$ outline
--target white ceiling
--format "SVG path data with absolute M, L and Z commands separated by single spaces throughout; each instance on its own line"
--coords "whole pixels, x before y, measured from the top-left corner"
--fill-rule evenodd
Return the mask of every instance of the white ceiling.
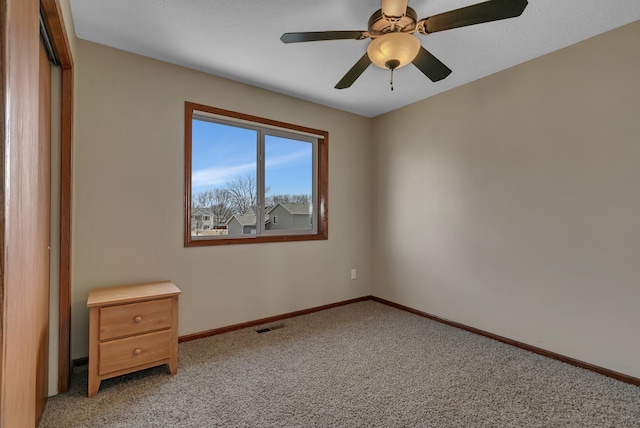
M 70 0 L 77 37 L 98 43 L 176 64 L 369 117 L 382 114 L 640 19 L 640 0 L 531 0 L 521 17 L 450 30 L 419 37 L 424 47 L 454 71 L 445 79 L 434 84 L 412 65 L 395 71 L 395 91 L 389 91 L 389 71 L 370 66 L 350 89 L 337 90 L 333 87 L 364 53 L 369 40 L 345 40 L 284 44 L 279 39 L 283 32 L 338 30 L 367 30 L 368 17 L 380 7 L 380 0 L 257 0 Z M 482 0 L 408 0 L 420 18 L 478 3 Z

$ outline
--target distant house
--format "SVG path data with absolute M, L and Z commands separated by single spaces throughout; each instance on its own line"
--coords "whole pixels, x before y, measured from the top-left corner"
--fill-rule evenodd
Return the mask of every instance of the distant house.
M 191 223 L 191 227 L 192 231 L 197 231 L 208 230 L 213 229 L 214 225 L 214 219 L 215 217 L 212 209 L 208 208 L 204 208 L 192 207 Z
M 242 214 L 234 214 L 226 223 L 228 235 L 256 234 L 256 215 L 254 209 L 250 208 L 246 213 Z
M 226 229 L 227 218 L 223 217 L 212 208 L 197 207 L 193 207 L 191 217 L 191 228 L 192 232 L 200 232 L 202 231 Z
M 302 230 L 311 228 L 311 206 L 307 203 L 279 203 L 267 211 L 267 217 L 265 220 L 265 226 L 266 230 Z
M 267 230 L 303 230 L 311 228 L 311 216 L 310 205 L 305 203 L 278 203 L 267 211 L 264 217 L 264 228 Z M 256 234 L 256 215 L 255 208 L 250 208 L 245 214 L 234 214 L 226 223 L 228 235 Z

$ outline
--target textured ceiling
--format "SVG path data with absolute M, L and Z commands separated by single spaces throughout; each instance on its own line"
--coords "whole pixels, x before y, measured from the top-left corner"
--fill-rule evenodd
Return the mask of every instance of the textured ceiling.
M 640 0 L 531 0 L 521 17 L 450 30 L 419 37 L 423 46 L 454 71 L 443 81 L 433 83 L 412 65 L 395 71 L 393 93 L 389 87 L 389 72 L 371 65 L 350 89 L 337 90 L 333 87 L 365 52 L 369 40 L 346 40 L 283 44 L 279 39 L 283 32 L 338 30 L 366 30 L 369 16 L 380 7 L 380 0 L 281 0 L 259 1 L 237 0 L 70 0 L 77 37 L 98 43 L 176 64 L 369 117 L 377 116 L 626 24 L 640 19 Z M 408 0 L 420 18 L 481 2 L 472 0 Z

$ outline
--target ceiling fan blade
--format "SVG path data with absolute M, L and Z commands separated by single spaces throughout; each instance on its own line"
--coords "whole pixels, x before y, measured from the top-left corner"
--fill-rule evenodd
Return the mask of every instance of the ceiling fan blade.
M 361 39 L 367 37 L 364 31 L 322 31 L 320 32 L 304 32 L 286 33 L 281 36 L 280 40 L 284 43 L 293 43 L 315 41 L 335 40 L 346 39 Z
M 520 16 L 528 4 L 528 0 L 490 0 L 485 2 L 454 10 L 429 17 L 419 21 L 424 25 L 424 29 L 427 34 L 450 29 Z
M 335 86 L 336 89 L 342 89 L 349 88 L 357 79 L 368 67 L 371 63 L 371 61 L 366 53 L 356 63 Z
M 416 58 L 412 62 L 416 67 L 432 81 L 435 82 L 445 78 L 453 71 L 425 49 L 422 46 Z

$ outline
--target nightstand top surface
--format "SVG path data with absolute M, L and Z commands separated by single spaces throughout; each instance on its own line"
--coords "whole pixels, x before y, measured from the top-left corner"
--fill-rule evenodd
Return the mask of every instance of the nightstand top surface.
M 87 301 L 87 307 L 92 307 L 115 304 L 120 304 L 124 303 L 150 299 L 154 299 L 179 295 L 181 291 L 177 286 L 170 281 L 154 282 L 97 288 L 90 291 Z

